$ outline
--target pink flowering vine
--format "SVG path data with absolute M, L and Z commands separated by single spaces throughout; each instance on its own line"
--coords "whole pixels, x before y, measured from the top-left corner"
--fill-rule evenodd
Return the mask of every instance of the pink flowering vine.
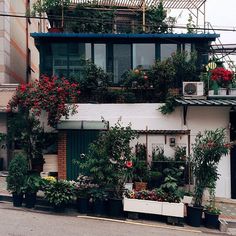
M 14 96 L 13 96 L 8 105 L 8 110 L 11 111 L 19 107 L 22 109 L 31 111 L 35 116 L 40 116 L 43 110 L 48 113 L 48 124 L 53 127 L 55 126 L 62 116 L 68 117 L 71 111 L 73 115 L 76 111 L 77 106 L 74 103 L 77 101 L 80 94 L 79 83 L 72 83 L 68 80 L 64 78 L 51 77 L 45 76 L 41 76 L 39 80 L 35 80 L 35 81 L 31 83 L 23 84 L 19 85 Z

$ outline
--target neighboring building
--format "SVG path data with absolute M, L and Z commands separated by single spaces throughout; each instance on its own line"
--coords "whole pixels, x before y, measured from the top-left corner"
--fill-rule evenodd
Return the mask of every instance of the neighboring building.
M 38 32 L 40 28 L 45 32 L 45 24 L 38 19 L 30 19 L 25 17 L 27 10 L 34 1 L 12 0 L 0 0 L 0 11 L 2 15 L 0 15 L 0 132 L 6 133 L 7 131 L 6 124 L 7 120 L 6 107 L 9 100 L 13 94 L 17 85 L 18 84 L 25 83 L 38 78 L 39 72 L 39 59 L 38 52 L 35 47 L 33 40 L 30 36 L 30 32 Z M 7 159 L 6 150 L 0 150 L 0 157 L 4 157 L 4 168 L 6 168 L 8 163 Z

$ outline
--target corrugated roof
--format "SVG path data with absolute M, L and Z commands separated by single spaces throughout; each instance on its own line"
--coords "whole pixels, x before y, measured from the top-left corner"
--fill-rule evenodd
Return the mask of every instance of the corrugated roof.
M 186 134 L 190 134 L 190 130 L 135 130 L 140 134 L 154 134 L 165 135 L 169 135 L 182 134 L 182 135 Z
M 208 99 L 191 99 L 179 98 L 174 100 L 180 105 L 198 106 L 236 106 L 236 98 L 226 98 Z
M 111 38 L 116 39 L 114 38 L 121 39 L 140 39 L 147 38 L 152 39 L 150 38 L 157 39 L 176 39 L 180 38 L 185 39 L 213 39 L 213 40 L 221 36 L 218 34 L 183 34 L 185 33 L 179 34 L 113 34 L 107 33 L 109 34 L 91 33 L 31 33 L 32 38 L 99 38 L 97 39 L 106 38 Z
M 162 1 L 164 8 L 173 9 L 197 9 L 201 7 L 206 1 L 207 0 L 144 0 L 98 0 L 94 1 L 88 0 L 70 0 L 71 4 L 77 4 L 79 3 L 90 4 L 88 3 L 106 6 L 126 7 L 131 8 L 140 8 L 144 5 L 144 1 L 146 6 L 156 6 Z

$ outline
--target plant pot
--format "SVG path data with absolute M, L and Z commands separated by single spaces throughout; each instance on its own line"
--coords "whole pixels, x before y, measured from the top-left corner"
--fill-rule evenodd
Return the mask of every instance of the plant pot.
M 94 201 L 93 208 L 93 210 L 94 214 L 99 215 L 106 215 L 106 201 L 101 199 L 96 198 Z
M 185 195 L 181 201 L 182 203 L 187 204 L 191 204 L 193 199 L 193 197 L 191 196 L 187 196 Z
M 125 183 L 124 189 L 125 188 L 127 190 L 132 191 L 133 189 L 133 183 Z
M 236 88 L 233 88 L 229 89 L 229 95 L 234 96 L 236 96 Z
M 124 211 L 123 213 L 123 208 L 122 199 L 109 199 L 108 207 L 109 215 L 113 217 L 123 217 Z
M 137 191 L 146 190 L 147 188 L 147 183 L 145 182 L 135 182 L 135 190 Z
M 60 213 L 65 212 L 66 205 L 65 204 L 65 203 L 60 203 L 62 204 L 56 205 L 53 206 L 54 212 Z
M 21 207 L 23 202 L 23 194 L 19 194 L 13 193 L 12 196 L 13 202 L 13 206 L 16 207 Z
M 217 214 L 213 214 L 206 211 L 204 214 L 205 216 L 205 227 L 209 228 L 218 229 L 219 229 L 219 219 L 218 221 L 219 215 Z
M 187 222 L 190 226 L 199 227 L 200 227 L 201 223 L 202 223 L 202 219 L 203 207 L 187 206 Z
M 78 212 L 82 214 L 86 214 L 89 213 L 89 199 L 85 197 L 78 197 L 77 200 L 77 208 Z
M 34 193 L 26 193 L 25 195 L 25 199 L 26 207 L 29 208 L 33 208 L 35 207 L 36 199 L 36 195 L 38 194 Z
M 223 95 L 227 95 L 227 89 L 225 88 L 220 88 L 218 91 L 218 95 L 225 96 Z

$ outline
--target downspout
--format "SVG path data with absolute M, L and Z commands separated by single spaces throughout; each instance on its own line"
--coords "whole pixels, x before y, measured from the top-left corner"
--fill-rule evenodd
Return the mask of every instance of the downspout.
M 26 83 L 30 82 L 29 81 L 29 72 L 28 74 L 29 70 L 28 72 L 30 66 L 29 63 L 29 49 L 28 51 L 29 47 L 29 30 L 28 21 L 28 17 L 26 17 Z M 29 2 L 28 0 L 25 1 L 25 5 L 26 13 L 29 8 L 30 7 Z

